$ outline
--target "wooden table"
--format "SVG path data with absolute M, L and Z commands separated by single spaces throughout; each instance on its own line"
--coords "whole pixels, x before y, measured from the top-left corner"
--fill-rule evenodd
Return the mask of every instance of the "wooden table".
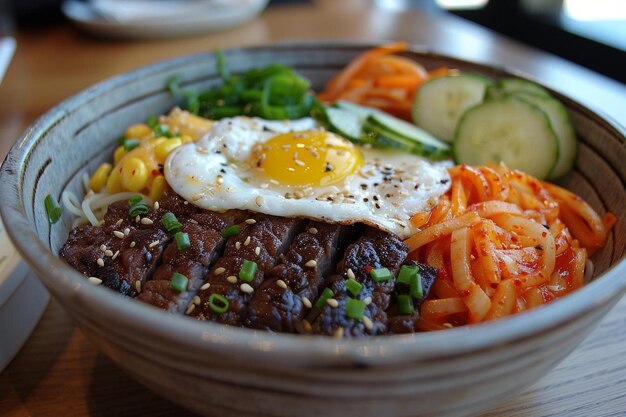
M 0 89 L 0 156 L 4 155 L 23 129 L 37 117 L 64 98 L 99 80 L 136 67 L 172 57 L 211 49 L 297 39 L 402 40 L 424 45 L 443 53 L 517 69 L 528 73 L 554 88 L 623 123 L 626 119 L 626 88 L 621 84 L 559 59 L 522 46 L 479 27 L 449 15 L 429 16 L 414 12 L 399 13 L 378 9 L 372 2 L 363 0 L 318 0 L 307 4 L 272 6 L 257 19 L 245 25 L 218 33 L 175 39 L 147 41 L 111 41 L 84 36 L 67 25 L 60 25 L 33 32 L 17 31 L 17 52 Z M 0 416 L 92 415 L 139 416 L 192 415 L 160 398 L 128 377 L 97 349 L 75 326 L 57 303 L 52 301 L 29 341 L 0 377 Z M 538 416 L 626 416 L 626 328 L 626 298 L 605 319 L 589 338 L 557 368 L 530 388 L 484 415 L 489 417 Z

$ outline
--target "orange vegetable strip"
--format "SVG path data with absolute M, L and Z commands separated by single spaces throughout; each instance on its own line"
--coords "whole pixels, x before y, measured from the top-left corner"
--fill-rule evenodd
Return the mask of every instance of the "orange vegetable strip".
M 498 285 L 495 293 L 492 299 L 491 307 L 488 313 L 484 318 L 484 320 L 492 320 L 501 318 L 511 314 L 516 306 L 517 296 L 517 289 L 512 280 L 501 281 Z
M 480 221 L 480 217 L 476 213 L 470 212 L 458 217 L 436 224 L 425 229 L 408 238 L 403 242 L 409 247 L 409 251 L 412 251 L 426 244 L 449 234 L 458 229 L 471 226 Z
M 443 298 L 445 299 L 429 300 L 425 300 L 422 305 L 420 312 L 423 317 L 427 319 L 440 318 L 467 311 L 467 307 L 461 298 Z

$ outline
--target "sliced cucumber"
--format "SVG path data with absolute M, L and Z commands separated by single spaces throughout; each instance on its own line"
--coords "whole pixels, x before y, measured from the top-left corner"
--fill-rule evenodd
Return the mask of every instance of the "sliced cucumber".
M 490 162 L 497 163 L 503 162 L 511 168 L 519 169 L 539 178 L 547 178 L 558 161 L 559 155 L 558 141 L 547 116 L 541 109 L 525 101 L 512 97 L 484 102 L 470 109 L 462 116 L 456 131 L 453 149 L 455 161 L 460 164 L 483 165 Z
M 578 149 L 577 138 L 566 109 L 559 101 L 551 97 L 524 92 L 513 93 L 513 96 L 520 99 L 528 102 L 538 107 L 545 112 L 549 120 L 553 130 L 559 142 L 559 156 L 558 161 L 549 175 L 548 179 L 557 179 L 564 176 L 574 165 Z
M 345 137 L 354 142 L 361 142 L 362 128 L 364 119 L 355 113 L 351 111 L 333 107 L 328 107 L 326 110 L 326 115 L 329 125 L 329 130 L 333 131 L 338 134 Z
M 550 95 L 546 89 L 532 82 L 521 79 L 513 78 L 506 78 L 498 81 L 487 88 L 485 100 L 492 100 L 502 98 L 512 93 L 523 92 L 549 97 Z
M 364 122 L 367 117 L 373 114 L 385 114 L 384 112 L 378 109 L 370 107 L 364 106 L 354 103 L 342 100 L 335 101 L 335 106 L 341 109 L 349 111 L 355 114 L 360 117 Z
M 412 107 L 412 117 L 415 123 L 446 142 L 452 142 L 457 123 L 463 113 L 469 108 L 483 101 L 487 87 L 492 83 L 489 79 L 481 75 L 470 73 L 459 74 L 437 77 L 423 84 L 417 91 Z

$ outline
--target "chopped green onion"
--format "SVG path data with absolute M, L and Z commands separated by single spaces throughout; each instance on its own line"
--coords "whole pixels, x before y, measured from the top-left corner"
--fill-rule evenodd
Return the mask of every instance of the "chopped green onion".
M 362 284 L 351 278 L 347 280 L 346 285 L 347 290 L 354 296 L 356 297 L 359 293 L 363 287 Z
M 376 282 L 388 281 L 389 280 L 393 279 L 393 276 L 389 269 L 385 268 L 380 268 L 378 269 L 374 269 L 370 271 L 370 275 L 372 279 Z
M 50 193 L 44 198 L 44 203 L 49 223 L 52 224 L 56 223 L 60 219 L 62 212 L 62 210 L 58 203 Z
M 183 250 L 188 248 L 191 247 L 188 233 L 182 232 L 176 232 L 175 237 L 176 245 L 178 250 Z
M 240 226 L 238 225 L 233 225 L 223 229 L 221 233 L 223 238 L 227 238 L 236 235 L 240 232 Z
M 219 314 L 224 313 L 229 310 L 229 302 L 227 298 L 222 295 L 214 293 L 210 295 L 208 302 L 209 302 L 209 306 L 214 312 Z
M 402 314 L 412 314 L 414 311 L 413 298 L 409 295 L 404 295 L 404 294 L 398 296 L 398 305 L 397 303 L 398 311 Z
M 257 271 L 257 266 L 256 262 L 248 260 L 244 260 L 239 272 L 239 278 L 243 281 L 248 283 L 253 280 Z
M 140 195 L 135 195 L 128 200 L 129 206 L 132 207 L 141 202 L 142 200 L 142 196 Z
M 149 127 L 154 128 L 156 127 L 158 123 L 158 119 L 157 116 L 152 115 L 147 118 L 146 123 Z
M 419 298 L 423 297 L 423 291 L 421 278 L 419 274 L 415 274 L 417 275 L 411 276 L 410 285 L 410 295 L 414 298 Z
M 171 278 L 170 283 L 170 288 L 179 292 L 181 292 L 187 289 L 188 284 L 189 280 L 188 279 L 185 275 L 178 273 L 174 273 Z
M 117 138 L 117 139 L 118 144 L 120 145 L 124 145 L 124 143 L 128 138 L 124 135 L 122 135 Z
M 171 212 L 167 212 L 162 218 L 161 221 L 163 225 L 166 229 L 168 232 L 173 233 L 179 232 L 182 225 L 177 219 L 175 215 Z
M 131 218 L 135 218 L 136 216 L 146 214 L 149 212 L 149 208 L 145 203 L 141 202 L 132 206 L 129 210 L 129 215 Z
M 326 303 L 326 302 L 329 298 L 333 297 L 334 293 L 330 288 L 325 288 L 322 292 L 319 298 L 315 304 L 315 308 L 322 309 Z
M 357 320 L 361 320 L 363 318 L 366 305 L 364 301 L 350 298 L 346 305 L 346 316 L 353 319 Z
M 154 134 L 156 137 L 161 136 L 171 137 L 172 135 L 167 124 L 160 124 L 162 125 L 157 125 L 154 129 Z
M 400 269 L 399 274 L 398 272 L 397 283 L 399 283 L 404 284 L 408 286 L 410 283 L 411 277 L 418 274 L 418 268 L 415 266 L 403 265 Z
M 126 151 L 130 151 L 136 148 L 140 145 L 140 143 L 139 139 L 126 139 L 123 144 L 123 146 Z

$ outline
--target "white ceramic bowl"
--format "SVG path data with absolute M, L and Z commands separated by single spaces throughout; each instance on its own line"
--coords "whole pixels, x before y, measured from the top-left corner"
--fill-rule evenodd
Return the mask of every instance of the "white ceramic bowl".
M 0 172 L 1 215 L 19 251 L 52 294 L 94 342 L 123 369 L 160 394 L 184 406 L 207 415 L 232 416 L 262 415 L 267 416 L 466 416 L 485 410 L 541 377 L 573 350 L 626 291 L 626 225 L 625 220 L 626 144 L 624 129 L 554 91 L 569 110 L 581 141 L 577 167 L 564 184 L 586 198 L 601 214 L 610 209 L 619 219 L 604 250 L 594 256 L 597 277 L 585 288 L 542 308 L 501 321 L 432 333 L 347 340 L 266 333 L 174 316 L 120 296 L 105 288 L 93 286 L 56 256 L 70 229 L 70 215 L 51 227 L 46 220 L 43 199 L 49 192 L 58 198 L 63 190 L 80 191 L 80 177 L 111 156 L 117 138 L 129 124 L 166 111 L 177 103 L 165 88 L 166 80 L 177 73 L 187 88 L 202 88 L 217 82 L 214 54 L 206 53 L 156 64 L 100 83 L 63 102 L 39 119 L 14 146 Z M 345 43 L 301 43 L 225 51 L 227 61 L 233 73 L 276 61 L 291 66 L 313 80 L 318 89 L 330 76 L 370 45 Z M 503 70 L 416 50 L 406 54 L 430 68 L 442 65 L 480 72 L 495 78 L 511 74 Z

